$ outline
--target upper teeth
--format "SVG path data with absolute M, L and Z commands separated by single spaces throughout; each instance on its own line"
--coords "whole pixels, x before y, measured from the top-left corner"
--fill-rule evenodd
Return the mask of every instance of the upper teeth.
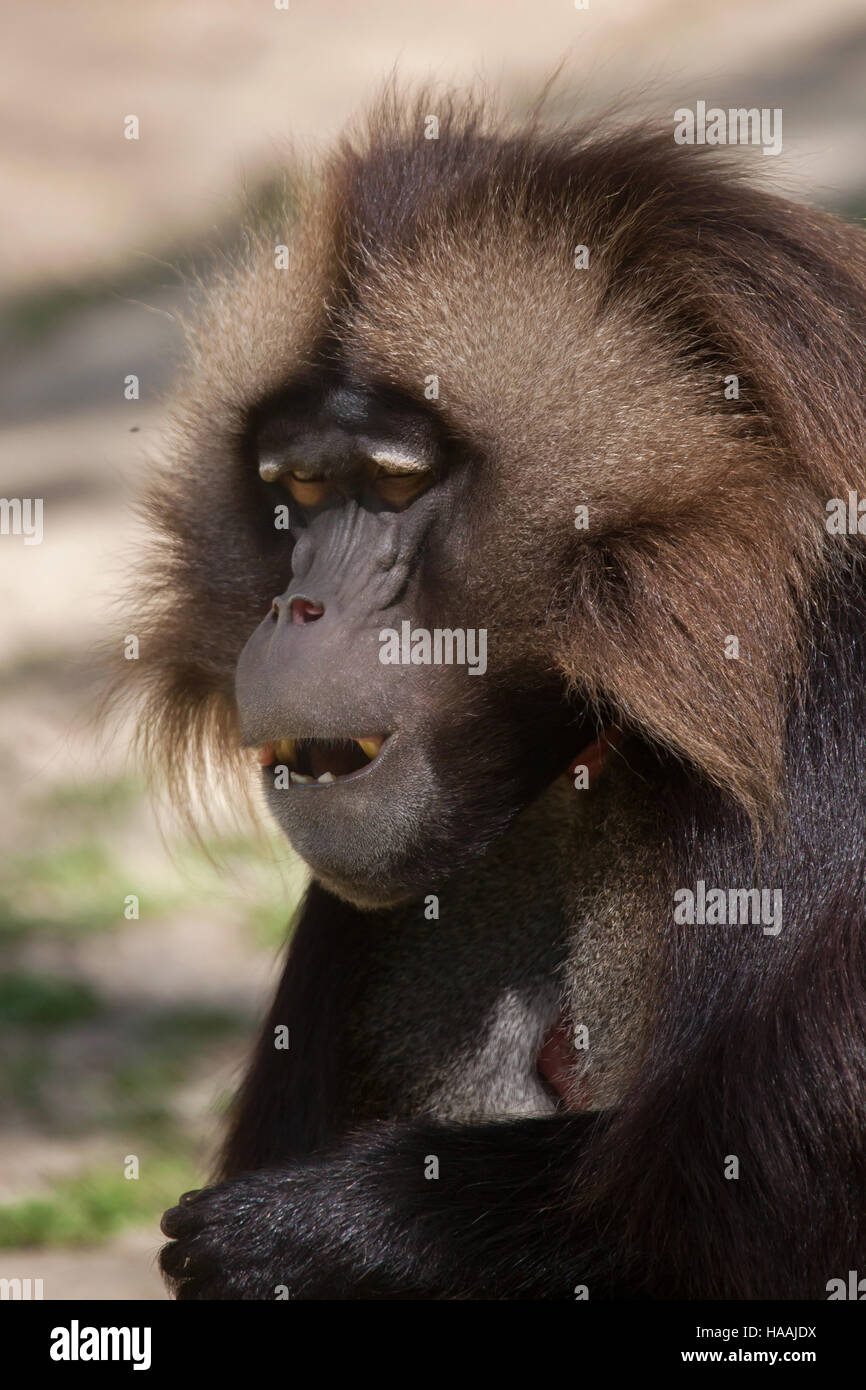
M 374 736 L 376 737 L 361 738 L 357 739 L 358 744 L 368 757 L 373 761 L 380 751 L 383 741 L 383 736 Z
M 259 759 L 266 766 L 274 762 L 278 765 L 285 765 L 289 771 L 291 782 L 295 784 L 311 784 L 317 781 L 321 784 L 330 784 L 340 779 L 328 770 L 317 778 L 292 770 L 297 763 L 297 748 L 295 739 L 281 739 L 267 745 L 260 750 Z M 381 750 L 385 736 L 371 736 L 364 738 L 359 738 L 355 740 L 370 761 L 375 760 Z

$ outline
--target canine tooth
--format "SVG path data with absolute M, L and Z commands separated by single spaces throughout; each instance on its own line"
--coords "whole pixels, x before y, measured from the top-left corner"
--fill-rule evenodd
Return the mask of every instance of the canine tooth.
M 327 771 L 322 774 L 317 779 L 319 783 L 332 783 L 336 781 L 336 776 L 329 771 Z
M 375 737 L 361 738 L 356 740 L 361 748 L 371 761 L 375 759 L 379 752 L 384 740 L 380 735 Z
M 290 782 L 297 784 L 311 784 L 316 780 L 312 777 L 305 774 L 301 774 L 294 771 L 290 771 Z
M 278 758 L 284 762 L 293 762 L 295 758 L 295 741 L 290 739 L 275 740 L 273 747 Z

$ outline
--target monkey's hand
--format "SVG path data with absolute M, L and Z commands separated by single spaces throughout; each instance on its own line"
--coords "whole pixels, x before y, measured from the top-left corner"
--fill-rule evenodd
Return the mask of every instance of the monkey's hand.
M 176 1297 L 183 1300 L 258 1300 L 353 1297 L 352 1248 L 358 1232 L 343 1228 L 335 1213 L 344 1207 L 337 1184 L 352 1185 L 349 1176 L 331 1170 L 331 1180 L 320 1166 L 301 1164 L 253 1172 L 214 1187 L 188 1192 L 162 1217 L 161 1230 L 172 1239 L 160 1252 L 160 1267 Z
M 321 1205 L 325 1197 L 313 1173 L 300 1166 L 254 1172 L 213 1187 L 185 1193 L 164 1216 L 160 1228 L 171 1240 L 160 1253 L 160 1267 L 177 1299 L 245 1299 L 266 1300 L 304 1296 L 325 1257 L 329 1242 L 315 1228 L 326 1217 Z
M 224 1184 L 187 1193 L 164 1215 L 160 1229 L 172 1240 L 161 1249 L 160 1267 L 176 1297 L 183 1300 L 237 1300 L 387 1298 L 426 1296 L 413 1279 L 406 1259 L 394 1248 L 382 1259 L 386 1215 L 380 1203 L 365 1201 L 358 1191 L 358 1173 L 351 1173 L 352 1161 L 346 1154 L 325 1165 L 311 1163 L 254 1172 Z M 382 1224 L 377 1238 L 373 1238 L 374 1212 L 380 1211 Z
M 364 1299 L 569 1298 L 590 1254 L 579 1233 L 567 1227 L 561 1195 L 582 1143 L 581 1121 L 553 1118 L 461 1127 L 419 1123 L 390 1125 L 351 1139 L 338 1151 L 285 1166 L 249 1173 L 222 1185 L 187 1194 L 163 1218 L 162 1229 L 172 1240 L 161 1252 L 161 1268 L 179 1299 Z

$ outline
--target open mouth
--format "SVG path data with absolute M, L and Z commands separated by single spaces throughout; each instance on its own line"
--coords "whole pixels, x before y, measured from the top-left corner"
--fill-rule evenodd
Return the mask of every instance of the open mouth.
M 281 739 L 265 745 L 260 749 L 258 759 L 263 768 L 273 771 L 282 766 L 288 768 L 291 784 L 299 786 L 326 786 L 357 778 L 368 772 L 390 742 L 393 735 L 383 734 L 343 739 Z

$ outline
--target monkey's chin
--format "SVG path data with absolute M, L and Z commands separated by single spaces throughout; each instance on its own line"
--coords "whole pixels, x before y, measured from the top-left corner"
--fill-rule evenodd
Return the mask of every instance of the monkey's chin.
M 318 882 L 335 896 L 363 910 L 379 910 L 404 904 L 438 891 L 442 884 L 484 850 L 483 842 L 474 847 L 465 836 L 459 846 L 443 833 L 428 837 L 417 823 L 399 832 L 384 816 L 372 815 L 348 829 L 344 817 L 335 814 L 331 827 L 312 826 L 307 818 L 284 804 L 273 806 L 274 794 L 267 796 L 275 821 Z
M 443 797 L 440 785 L 419 775 L 410 778 L 382 776 L 383 786 L 373 791 L 373 777 L 345 786 L 276 788 L 268 769 L 264 775 L 265 798 L 272 817 L 319 883 L 334 895 L 362 909 L 375 910 L 403 904 L 438 892 L 442 885 L 477 859 L 505 828 L 520 806 L 457 804 L 453 797 Z
M 318 872 L 310 865 L 315 880 L 331 894 L 358 909 L 369 912 L 382 911 L 412 902 L 420 896 L 420 890 L 408 889 L 402 892 L 396 887 L 390 888 L 380 882 L 366 884 L 345 881 L 326 872 Z
M 273 819 L 323 888 L 359 908 L 374 910 L 425 899 L 478 862 L 504 834 L 515 818 L 559 776 L 568 762 L 564 750 L 571 738 L 540 747 L 532 763 L 532 775 L 521 777 L 523 746 L 516 732 L 486 739 L 461 731 L 451 746 L 425 738 L 423 731 L 403 729 L 375 741 L 374 758 L 358 769 L 353 751 L 336 751 L 322 740 L 306 750 L 280 742 L 266 744 L 260 755 L 265 800 Z M 339 775 L 318 776 L 326 758 Z M 280 761 L 283 756 L 294 756 L 295 772 Z

